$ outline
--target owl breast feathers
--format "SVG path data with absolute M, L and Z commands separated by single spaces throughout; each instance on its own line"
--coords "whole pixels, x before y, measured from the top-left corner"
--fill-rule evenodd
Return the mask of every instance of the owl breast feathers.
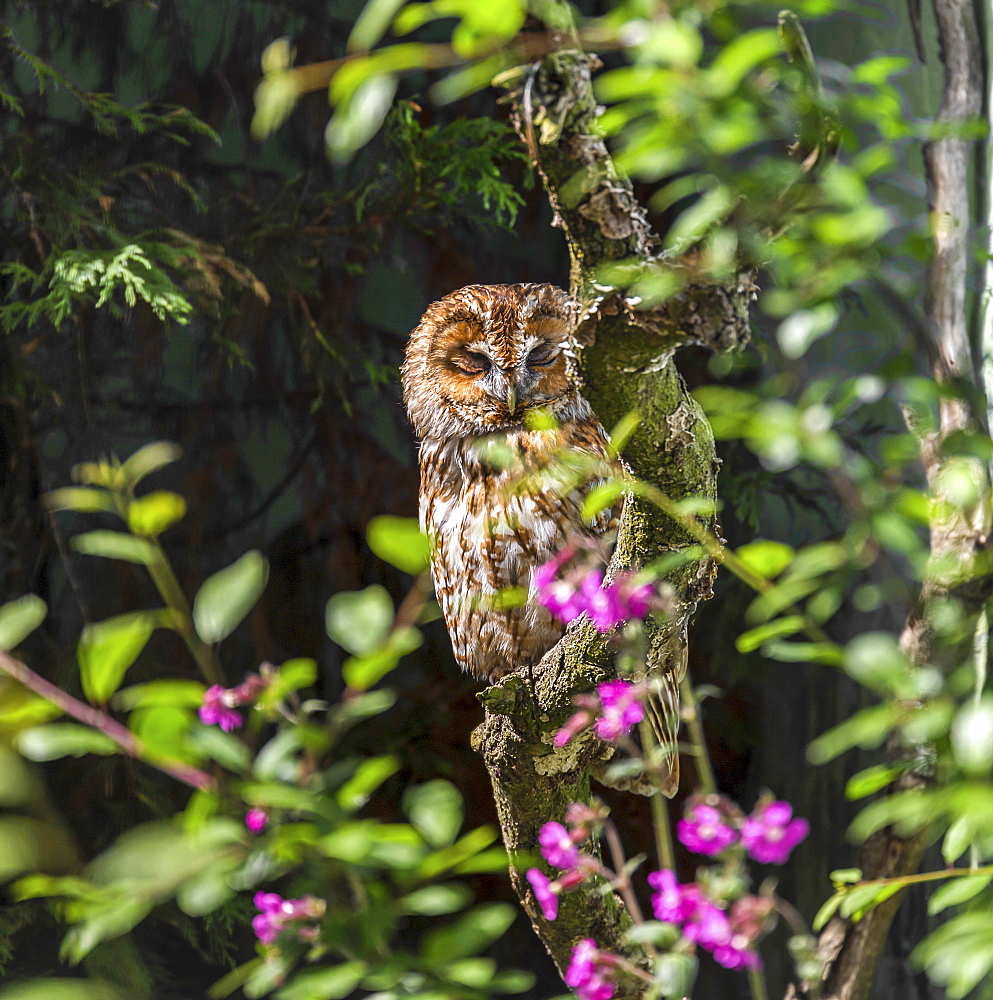
M 588 482 L 555 489 L 548 474 L 553 460 L 565 447 L 591 457 L 604 474 L 624 474 L 621 464 L 608 457 L 606 434 L 581 392 L 570 335 L 576 320 L 576 304 L 564 291 L 544 283 L 465 287 L 432 304 L 410 337 L 402 372 L 404 400 L 420 444 L 420 522 L 432 541 L 432 573 L 457 660 L 463 669 L 489 682 L 536 662 L 560 639 L 565 627 L 534 602 L 507 601 L 511 592 L 532 592 L 532 573 L 577 534 L 607 534 L 615 529 L 620 510 L 606 510 L 590 527 L 579 512 Z M 556 418 L 552 429 L 534 429 L 527 414 L 541 408 Z M 480 445 L 495 439 L 501 460 L 492 463 L 480 457 Z

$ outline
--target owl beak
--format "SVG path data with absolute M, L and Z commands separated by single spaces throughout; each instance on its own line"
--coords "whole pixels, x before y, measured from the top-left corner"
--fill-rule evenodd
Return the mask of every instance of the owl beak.
M 514 385 L 508 382 L 505 398 L 506 405 L 509 412 L 512 413 L 516 410 L 518 400 L 518 396 L 516 388 Z

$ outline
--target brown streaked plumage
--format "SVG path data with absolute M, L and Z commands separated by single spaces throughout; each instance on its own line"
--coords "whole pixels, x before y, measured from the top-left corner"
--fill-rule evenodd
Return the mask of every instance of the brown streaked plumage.
M 500 607 L 499 594 L 513 588 L 532 589 L 532 573 L 577 534 L 610 535 L 617 527 L 621 505 L 603 512 L 592 526 L 581 521 L 580 508 L 589 483 L 557 490 L 540 476 L 554 456 L 569 447 L 597 460 L 602 474 L 624 474 L 623 465 L 608 455 L 606 434 L 581 391 L 571 336 L 577 317 L 576 303 L 562 290 L 544 283 L 463 287 L 429 306 L 409 340 L 402 372 L 404 401 L 420 444 L 420 515 L 422 528 L 432 539 L 432 574 L 458 663 L 464 670 L 490 682 L 535 663 L 561 638 L 565 627 L 532 600 L 522 606 Z M 552 413 L 558 426 L 551 430 L 528 429 L 526 413 L 539 407 Z M 509 464 L 500 467 L 480 457 L 480 446 L 490 438 L 498 442 Z

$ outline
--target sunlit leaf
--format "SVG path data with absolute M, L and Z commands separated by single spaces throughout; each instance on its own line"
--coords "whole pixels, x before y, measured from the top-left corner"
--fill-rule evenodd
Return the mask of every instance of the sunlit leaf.
M 143 565 L 150 565 L 156 560 L 157 552 L 154 546 L 146 540 L 126 533 L 108 530 L 96 530 L 73 537 L 71 541 L 71 546 L 81 553 L 121 560 Z
M 66 487 L 50 491 L 45 497 L 47 505 L 51 511 L 70 510 L 80 512 L 112 512 L 116 509 L 112 495 L 106 490 L 97 488 L 81 487 Z
M 205 642 L 216 643 L 228 636 L 241 622 L 255 604 L 265 587 L 269 570 L 268 563 L 260 552 L 254 550 L 247 553 L 234 563 L 206 579 L 195 596 L 193 608 L 193 617 L 197 632 Z
M 82 756 L 88 754 L 109 755 L 120 751 L 118 744 L 108 736 L 96 729 L 73 723 L 52 723 L 27 729 L 19 733 L 16 739 L 16 747 L 23 756 L 36 761 L 47 761 L 69 756 Z
M 505 903 L 494 903 L 476 907 L 450 926 L 431 931 L 422 939 L 421 952 L 425 960 L 431 963 L 446 962 L 474 955 L 502 936 L 513 922 L 515 917 L 515 908 Z
M 128 527 L 136 535 L 149 538 L 156 537 L 185 516 L 186 510 L 186 500 L 174 492 L 162 490 L 149 493 L 132 502 L 128 509 Z
M 326 629 L 330 638 L 350 652 L 360 656 L 367 654 L 381 646 L 388 634 L 394 618 L 394 604 L 387 591 L 380 585 L 374 584 L 360 591 L 351 591 L 335 594 L 327 603 L 325 619 Z
M 422 785 L 409 787 L 404 791 L 403 802 L 404 808 L 411 822 L 421 833 L 432 847 L 444 847 L 454 842 L 462 826 L 464 814 L 462 796 L 453 784 L 443 779 L 436 779 Z
M 84 627 L 80 637 L 77 652 L 81 683 L 86 697 L 95 704 L 105 704 L 120 686 L 128 669 L 144 648 L 161 617 L 158 612 L 140 611 L 118 616 Z
M 404 912 L 414 915 L 438 916 L 459 911 L 469 905 L 473 896 L 471 889 L 461 883 L 443 883 L 424 887 L 408 894 L 399 901 Z
M 397 86 L 397 79 L 392 75 L 381 75 L 371 77 L 358 86 L 346 104 L 336 109 L 325 131 L 325 145 L 330 157 L 337 162 L 345 162 L 379 130 L 393 101 Z
M 740 635 L 736 641 L 736 647 L 739 652 L 745 653 L 752 652 L 771 640 L 794 634 L 804 628 L 805 622 L 801 616 L 789 616 L 759 626 Z
M 778 541 L 760 539 L 750 542 L 736 550 L 735 555 L 750 571 L 767 578 L 773 578 L 777 576 L 788 566 L 795 556 L 794 550 L 789 546 Z
M 41 624 L 47 612 L 47 607 L 44 601 L 33 595 L 27 595 L 0 606 L 0 649 L 9 651 L 13 649 Z
M 931 915 L 936 915 L 950 906 L 965 902 L 975 897 L 993 881 L 993 875 L 986 873 L 977 874 L 951 879 L 936 890 L 928 901 L 927 911 Z
M 410 575 L 417 575 L 428 567 L 430 548 L 427 537 L 421 532 L 416 519 L 396 517 L 389 515 L 380 515 L 371 519 L 367 527 L 367 539 L 370 549 L 380 558 Z
M 296 974 L 290 983 L 275 993 L 277 1000 L 338 1000 L 351 995 L 365 974 L 366 968 L 364 963 L 357 961 L 350 961 L 328 968 L 310 969 Z
M 150 474 L 176 461 L 181 457 L 182 451 L 177 444 L 162 441 L 151 443 L 142 447 L 128 458 L 121 466 L 121 474 L 123 479 L 133 487 Z
M 382 756 L 363 760 L 351 778 L 337 790 L 336 799 L 339 805 L 348 811 L 353 811 L 363 806 L 371 795 L 380 785 L 399 769 L 399 761 L 394 756 Z

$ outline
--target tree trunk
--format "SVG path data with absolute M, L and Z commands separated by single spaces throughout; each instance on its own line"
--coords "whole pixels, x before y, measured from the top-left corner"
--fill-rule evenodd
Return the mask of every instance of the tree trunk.
M 639 313 L 621 293 L 596 285 L 597 269 L 607 262 L 629 259 L 648 262 L 656 241 L 628 182 L 619 179 L 595 125 L 596 109 L 590 77 L 596 58 L 564 47 L 530 68 L 513 99 L 513 119 L 536 164 L 571 251 L 571 291 L 583 307 L 577 338 L 587 397 L 608 429 L 629 412 L 638 411 L 642 422 L 623 452 L 634 473 L 674 500 L 692 496 L 716 500 L 717 460 L 710 428 L 671 360 L 679 345 L 701 341 L 724 348 L 743 341 L 747 335 L 747 305 L 753 291 L 748 273 L 728 287 L 690 285 L 661 307 Z M 591 770 L 611 751 L 593 737 L 579 738 L 560 750 L 551 746 L 553 736 L 573 710 L 572 697 L 615 675 L 605 640 L 587 623 L 572 629 L 530 674 L 513 674 L 481 695 L 487 716 L 473 737 L 490 771 L 514 885 L 537 931 L 561 971 L 566 969 L 574 943 L 586 936 L 644 966 L 646 954 L 622 939 L 631 920 L 617 898 L 588 884 L 562 897 L 560 915 L 555 922 L 544 921 L 521 870 L 536 856 L 538 830 L 545 821 L 561 821 L 568 803 L 589 800 Z M 708 598 L 716 566 L 708 557 L 681 566 L 668 577 L 675 596 L 672 617 L 652 631 L 649 659 L 657 669 L 679 672 L 685 662 L 686 624 L 698 601 Z M 646 503 L 628 501 L 612 567 L 638 567 L 666 552 L 696 543 L 683 526 Z M 644 990 L 627 979 L 618 986 L 618 998 L 635 998 Z M 717 531 L 714 514 L 700 518 L 705 529 Z

